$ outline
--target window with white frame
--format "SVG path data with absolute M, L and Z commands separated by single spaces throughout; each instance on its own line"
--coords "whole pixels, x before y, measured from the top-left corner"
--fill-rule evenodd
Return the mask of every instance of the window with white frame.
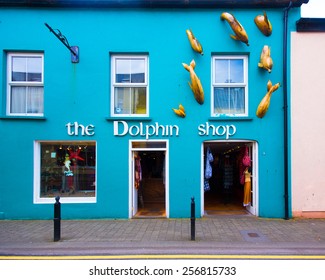
M 112 65 L 111 69 L 112 75 L 111 108 L 111 116 L 130 116 L 141 117 L 149 115 L 148 108 L 148 99 L 149 95 L 148 90 L 148 56 L 144 55 L 112 55 Z
M 7 115 L 20 116 L 43 116 L 44 112 L 44 57 L 43 53 L 7 53 Z
M 247 67 L 247 56 L 212 56 L 212 109 L 212 116 L 248 116 L 248 106 Z
M 34 168 L 35 188 L 35 202 L 45 202 L 47 198 L 52 198 L 58 196 L 71 199 L 87 200 L 95 198 L 96 186 L 96 142 L 92 141 L 37 141 L 35 144 L 35 164 Z

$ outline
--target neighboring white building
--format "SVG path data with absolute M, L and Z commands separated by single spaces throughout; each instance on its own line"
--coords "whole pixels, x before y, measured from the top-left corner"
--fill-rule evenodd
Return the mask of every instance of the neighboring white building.
M 291 62 L 291 108 L 292 166 L 292 213 L 294 217 L 311 217 L 325 218 L 325 145 L 323 141 L 325 137 L 325 73 L 324 69 L 325 65 L 325 19 L 301 19 L 297 24 L 297 32 L 291 34 L 292 43 Z

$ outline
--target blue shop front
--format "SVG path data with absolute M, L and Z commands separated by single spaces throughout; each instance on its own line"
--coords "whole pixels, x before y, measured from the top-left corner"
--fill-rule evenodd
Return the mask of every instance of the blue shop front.
M 234 213 L 267 217 L 290 217 L 290 110 L 285 102 L 290 102 L 290 31 L 295 30 L 295 23 L 300 17 L 300 6 L 306 1 L 221 1 L 132 1 L 69 1 L 25 1 L 0 1 L 2 86 L 0 129 L 2 153 L 0 164 L 1 176 L 0 219 L 48 219 L 53 217 L 54 198 L 60 196 L 62 219 L 75 219 L 157 217 L 182 218 L 190 216 L 191 198 L 195 201 L 197 217 Z

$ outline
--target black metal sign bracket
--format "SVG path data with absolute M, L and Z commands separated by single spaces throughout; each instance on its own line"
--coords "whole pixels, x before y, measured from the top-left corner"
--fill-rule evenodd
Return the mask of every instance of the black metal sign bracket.
M 78 63 L 79 61 L 79 47 L 77 46 L 70 46 L 70 45 L 66 37 L 62 34 L 60 30 L 56 29 L 52 29 L 46 22 L 45 25 L 45 26 L 68 48 L 71 54 L 71 62 L 74 63 Z

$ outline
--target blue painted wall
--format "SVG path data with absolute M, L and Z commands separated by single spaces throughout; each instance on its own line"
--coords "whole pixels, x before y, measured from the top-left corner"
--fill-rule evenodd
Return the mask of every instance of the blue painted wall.
M 0 213 L 7 219 L 52 218 L 54 206 L 47 204 L 33 204 L 33 144 L 35 140 L 95 140 L 97 144 L 97 203 L 73 204 L 62 204 L 62 218 L 128 218 L 129 188 L 128 175 L 129 137 L 113 137 L 113 121 L 105 119 L 110 116 L 110 53 L 131 53 L 142 52 L 149 53 L 150 119 L 148 123 L 173 124 L 180 126 L 180 136 L 169 137 L 170 199 L 170 217 L 188 217 L 190 197 L 196 196 L 198 217 L 200 210 L 201 164 L 201 146 L 203 141 L 224 139 L 224 137 L 198 136 L 198 125 L 207 121 L 215 125 L 235 124 L 238 132 L 231 139 L 245 139 L 257 141 L 259 146 L 259 217 L 284 217 L 283 114 L 283 88 L 273 94 L 269 111 L 262 120 L 255 116 L 256 108 L 266 92 L 266 84 L 269 79 L 274 83 L 282 82 L 283 70 L 282 55 L 283 33 L 283 9 L 272 9 L 267 11 L 273 26 L 272 37 L 265 37 L 256 27 L 253 20 L 256 15 L 264 12 L 259 10 L 230 10 L 242 24 L 248 33 L 250 46 L 232 40 L 229 36 L 232 32 L 227 23 L 220 20 L 220 14 L 225 10 L 171 10 L 149 9 L 142 10 L 86 9 L 12 9 L 1 8 L 0 13 L 1 86 L 1 115 L 5 117 L 6 93 L 6 51 L 44 51 L 45 72 L 44 76 L 45 120 L 0 119 L 1 170 L 0 193 Z M 210 114 L 211 70 L 211 57 L 213 53 L 245 54 L 249 55 L 249 120 L 233 120 L 211 121 Z M 193 58 L 197 62 L 196 71 L 205 89 L 205 104 L 199 105 L 194 99 L 188 84 L 190 74 L 182 67 L 182 62 L 189 64 Z M 80 46 L 80 63 L 71 64 L 69 51 L 45 28 L 44 22 L 61 31 L 68 39 L 70 44 Z M 95 136 L 68 136 L 64 124 L 75 121 L 84 125 L 93 124 L 95 128 Z M 264 44 L 270 45 L 274 66 L 271 74 L 256 67 Z M 190 27 L 204 47 L 204 56 L 194 53 L 190 46 L 185 31 Z M 300 9 L 294 7 L 289 14 L 289 30 L 294 30 L 296 21 L 300 16 Z M 185 119 L 178 118 L 172 111 L 181 102 L 188 112 Z

